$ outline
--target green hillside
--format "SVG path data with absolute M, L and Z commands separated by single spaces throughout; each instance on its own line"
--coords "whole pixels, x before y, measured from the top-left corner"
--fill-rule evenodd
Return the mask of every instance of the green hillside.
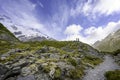
M 5 27 L 3 27 L 5 26 L 0 23 L 0 40 L 5 40 L 14 42 L 12 41 L 18 41 L 18 39 Z
M 117 50 L 120 49 L 120 30 L 119 30 L 114 33 L 112 33 L 106 37 L 106 38 L 101 41 L 97 42 L 92 46 L 100 51 L 108 52 L 112 52 Z
M 2 54 L 8 51 L 10 50 L 8 49 L 11 49 L 15 47 L 15 43 L 19 42 L 19 41 L 9 30 L 5 27 L 3 27 L 5 26 L 0 23 L 0 54 Z

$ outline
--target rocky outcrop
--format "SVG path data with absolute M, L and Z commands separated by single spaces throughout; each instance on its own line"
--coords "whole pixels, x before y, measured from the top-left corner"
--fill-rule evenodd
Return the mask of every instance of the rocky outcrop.
M 70 49 L 70 46 L 65 46 L 60 49 L 60 48 L 53 47 L 49 46 L 44 46 L 39 49 L 32 50 L 30 49 L 12 49 L 6 53 L 2 54 L 0 57 L 0 59 L 1 63 L 0 68 L 2 72 L 0 74 L 0 80 L 42 80 L 78 80 L 78 79 L 80 80 L 84 74 L 84 70 L 89 68 L 93 68 L 94 66 L 94 61 L 95 59 L 95 63 L 99 58 L 100 61 L 100 57 L 97 56 L 97 51 L 95 51 L 95 53 L 92 54 L 92 51 L 94 52 L 94 48 L 93 50 L 88 50 L 87 49 L 91 49 L 93 48 L 85 47 L 80 49 L 80 46 L 77 46 L 76 50 L 72 48 L 73 47 L 75 48 L 78 43 L 74 42 L 70 44 L 74 44 Z M 88 55 L 91 55 L 95 57 L 93 58 L 91 57 L 87 58 Z M 91 53 L 87 53 L 90 51 L 91 51 Z M 86 49 L 86 53 L 84 50 Z M 91 62 L 89 61 L 94 60 Z M 71 51 L 73 52 L 70 52 Z

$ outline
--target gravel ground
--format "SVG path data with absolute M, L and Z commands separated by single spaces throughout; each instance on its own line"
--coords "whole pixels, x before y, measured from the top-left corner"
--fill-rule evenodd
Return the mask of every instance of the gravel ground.
M 105 62 L 103 62 L 99 65 L 97 66 L 93 69 L 87 70 L 87 74 L 84 76 L 83 80 L 105 80 L 104 73 L 111 70 L 120 69 L 120 66 L 117 65 L 114 60 L 110 55 L 106 55 L 104 61 Z

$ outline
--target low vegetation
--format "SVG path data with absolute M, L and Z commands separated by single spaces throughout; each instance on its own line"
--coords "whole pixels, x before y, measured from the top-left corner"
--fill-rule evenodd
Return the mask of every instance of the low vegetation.
M 20 52 L 16 52 L 9 55 L 11 56 L 6 56 L 8 57 L 4 59 L 0 59 L 0 62 L 3 63 L 10 62 L 18 59 L 20 60 L 26 58 L 28 58 L 24 60 L 33 61 L 34 59 L 34 64 L 38 66 L 41 65 L 42 65 L 41 70 L 43 72 L 46 74 L 50 74 L 52 69 L 55 69 L 54 74 L 52 75 L 54 75 L 53 79 L 55 80 L 58 79 L 62 80 L 61 77 L 64 71 L 64 69 L 69 68 L 68 71 L 65 72 L 68 74 L 64 74 L 64 77 L 68 77 L 74 79 L 80 79 L 84 74 L 84 72 L 86 64 L 84 64 L 81 62 L 88 63 L 94 66 L 98 64 L 103 61 L 99 58 L 99 57 L 87 55 L 87 53 L 85 55 L 84 52 L 79 52 L 80 47 L 82 51 L 86 50 L 87 51 L 87 45 L 80 42 L 72 41 L 48 41 L 34 42 L 24 42 L 12 43 L 8 41 L 2 40 L 0 40 L 0 43 L 3 45 L 0 45 L 0 51 L 1 55 L 8 53 L 9 51 L 13 49 L 17 49 L 21 51 Z M 59 62 L 62 62 L 62 64 L 59 64 Z M 59 67 L 62 66 L 64 67 Z
M 117 70 L 113 71 L 109 71 L 105 73 L 105 78 L 106 76 L 107 80 L 120 80 L 120 70 Z
M 97 55 L 100 54 L 93 48 L 88 45 L 78 41 L 55 41 L 46 40 L 37 42 L 39 41 L 37 41 L 21 42 L 15 38 L 15 36 L 9 31 L 1 24 L 0 23 L 0 28 L 3 30 L 0 30 L 0 36 L 3 32 L 5 34 L 9 34 L 9 36 L 5 37 L 4 36 L 0 37 L 0 64 L 4 64 L 2 65 L 6 66 L 6 63 L 11 69 L 11 67 L 15 67 L 15 68 L 21 65 L 23 67 L 19 67 L 21 68 L 21 72 L 19 73 L 24 76 L 33 74 L 34 75 L 39 75 L 38 73 L 43 74 L 41 75 L 45 74 L 47 78 L 47 76 L 49 76 L 47 80 L 61 80 L 70 79 L 74 80 L 77 79 L 81 79 L 84 74 L 84 71 L 86 66 L 87 65 L 83 63 L 88 63 L 94 66 L 102 62 L 101 58 Z M 12 41 L 12 39 L 15 39 L 15 41 Z M 90 55 L 93 54 L 94 54 L 95 55 Z M 88 53 L 90 52 L 91 54 Z M 10 40 L 6 40 L 8 39 Z M 27 73 L 26 71 L 27 69 Z M 93 53 L 92 52 L 93 50 Z
M 95 66 L 101 63 L 103 61 L 99 58 L 94 56 L 88 55 L 86 55 L 82 60 L 86 63 L 88 63 L 92 65 L 93 66 Z

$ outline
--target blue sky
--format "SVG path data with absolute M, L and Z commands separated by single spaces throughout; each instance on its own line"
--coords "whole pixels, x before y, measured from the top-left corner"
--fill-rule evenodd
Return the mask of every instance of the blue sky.
M 83 42 L 90 44 L 91 44 L 98 40 L 102 40 L 104 38 L 110 33 L 115 31 L 118 29 L 120 29 L 120 0 L 0 0 L 0 15 L 6 15 L 10 17 L 14 23 L 21 25 L 23 25 L 26 27 L 34 28 L 40 30 L 41 32 L 58 40 L 74 40 L 77 38 L 78 38 Z

